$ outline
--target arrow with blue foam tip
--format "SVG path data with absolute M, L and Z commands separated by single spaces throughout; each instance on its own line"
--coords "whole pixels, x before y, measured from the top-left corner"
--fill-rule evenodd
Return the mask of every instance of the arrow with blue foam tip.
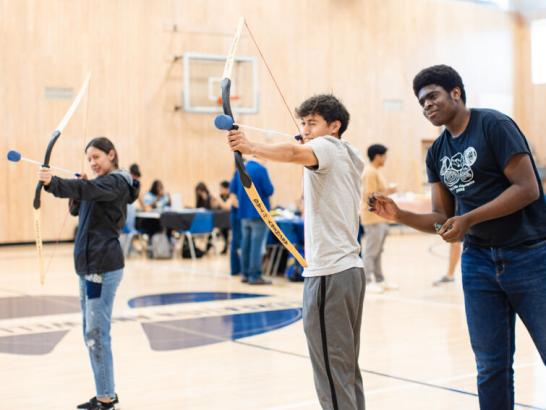
M 18 162 L 22 160 L 23 161 L 41 166 L 43 164 L 39 162 L 22 156 L 21 153 L 15 150 L 10 150 L 7 154 L 7 159 L 12 162 Z M 55 166 L 50 166 L 48 167 L 80 178 L 81 174 L 67 169 Z
M 216 127 L 221 130 L 231 130 L 234 125 L 240 128 L 247 129 L 264 133 L 268 134 L 272 134 L 284 136 L 292 138 L 292 137 L 299 141 L 301 139 L 301 135 L 293 136 L 290 134 L 285 133 L 274 130 L 261 128 L 256 127 L 252 126 L 235 123 L 232 117 L 228 115 L 224 114 L 220 114 L 215 117 L 214 123 Z

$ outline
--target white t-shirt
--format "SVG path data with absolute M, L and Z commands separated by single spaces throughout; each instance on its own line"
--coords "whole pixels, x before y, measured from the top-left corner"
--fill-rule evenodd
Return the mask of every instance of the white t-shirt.
M 331 275 L 355 267 L 363 267 L 363 262 L 360 256 L 360 247 L 357 240 L 359 225 L 359 210 L 361 198 L 361 176 L 364 168 L 364 164 L 359 152 L 347 142 L 331 136 L 325 136 L 316 138 L 306 143 L 313 151 L 318 160 L 317 168 L 304 168 L 304 181 L 305 255 L 308 265 L 303 274 L 306 277 Z

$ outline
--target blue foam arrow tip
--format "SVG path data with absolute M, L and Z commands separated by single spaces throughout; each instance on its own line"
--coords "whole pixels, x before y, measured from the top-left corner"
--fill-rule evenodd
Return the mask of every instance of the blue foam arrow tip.
M 7 159 L 10 161 L 17 162 L 21 159 L 21 155 L 18 151 L 12 150 L 10 150 L 7 155 Z
M 232 117 L 229 116 L 224 114 L 219 114 L 221 115 L 217 115 L 214 121 L 215 126 L 219 129 L 224 130 L 230 130 L 233 126 L 234 122 Z

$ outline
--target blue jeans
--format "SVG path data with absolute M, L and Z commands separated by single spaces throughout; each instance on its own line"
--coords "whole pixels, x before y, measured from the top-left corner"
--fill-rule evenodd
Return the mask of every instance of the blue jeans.
M 80 300 L 82 312 L 84 340 L 87 347 L 94 376 L 97 397 L 115 397 L 115 390 L 110 331 L 113 305 L 116 292 L 123 275 L 123 269 L 107 272 L 101 275 L 96 275 L 92 278 L 80 276 Z M 97 282 L 102 278 L 102 283 Z
M 241 236 L 241 221 L 238 217 L 236 213 L 232 210 L 230 214 L 230 223 L 231 227 L 232 235 L 230 246 L 230 271 L 231 275 L 236 275 L 241 273 L 241 264 L 239 252 L 240 248 Z
M 262 254 L 266 238 L 267 228 L 264 222 L 260 219 L 245 219 L 247 218 L 241 220 L 242 241 L 241 248 L 242 271 L 244 278 L 248 279 L 249 283 L 256 281 L 261 279 L 261 268 Z
M 528 330 L 545 364 L 546 358 L 546 240 L 532 245 L 509 248 L 481 248 L 465 245 L 461 260 L 463 285 L 467 323 L 478 370 L 478 391 L 481 410 L 510 410 L 514 408 L 513 359 L 515 348 L 515 319 L 517 314 Z

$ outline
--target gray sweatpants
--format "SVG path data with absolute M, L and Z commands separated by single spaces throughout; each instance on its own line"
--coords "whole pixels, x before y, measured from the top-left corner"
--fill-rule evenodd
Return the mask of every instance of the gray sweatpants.
M 364 261 L 364 265 L 368 281 L 369 283 L 374 278 L 377 283 L 383 282 L 385 280 L 382 269 L 381 259 L 385 241 L 388 234 L 388 223 L 378 223 L 374 224 L 364 225 L 365 235 L 365 249 L 363 257 Z
M 315 386 L 322 409 L 333 410 L 365 410 L 363 384 L 358 362 L 363 304 L 366 285 L 366 280 L 363 268 L 352 268 L 332 275 L 305 278 L 303 301 L 303 322 L 313 369 Z

